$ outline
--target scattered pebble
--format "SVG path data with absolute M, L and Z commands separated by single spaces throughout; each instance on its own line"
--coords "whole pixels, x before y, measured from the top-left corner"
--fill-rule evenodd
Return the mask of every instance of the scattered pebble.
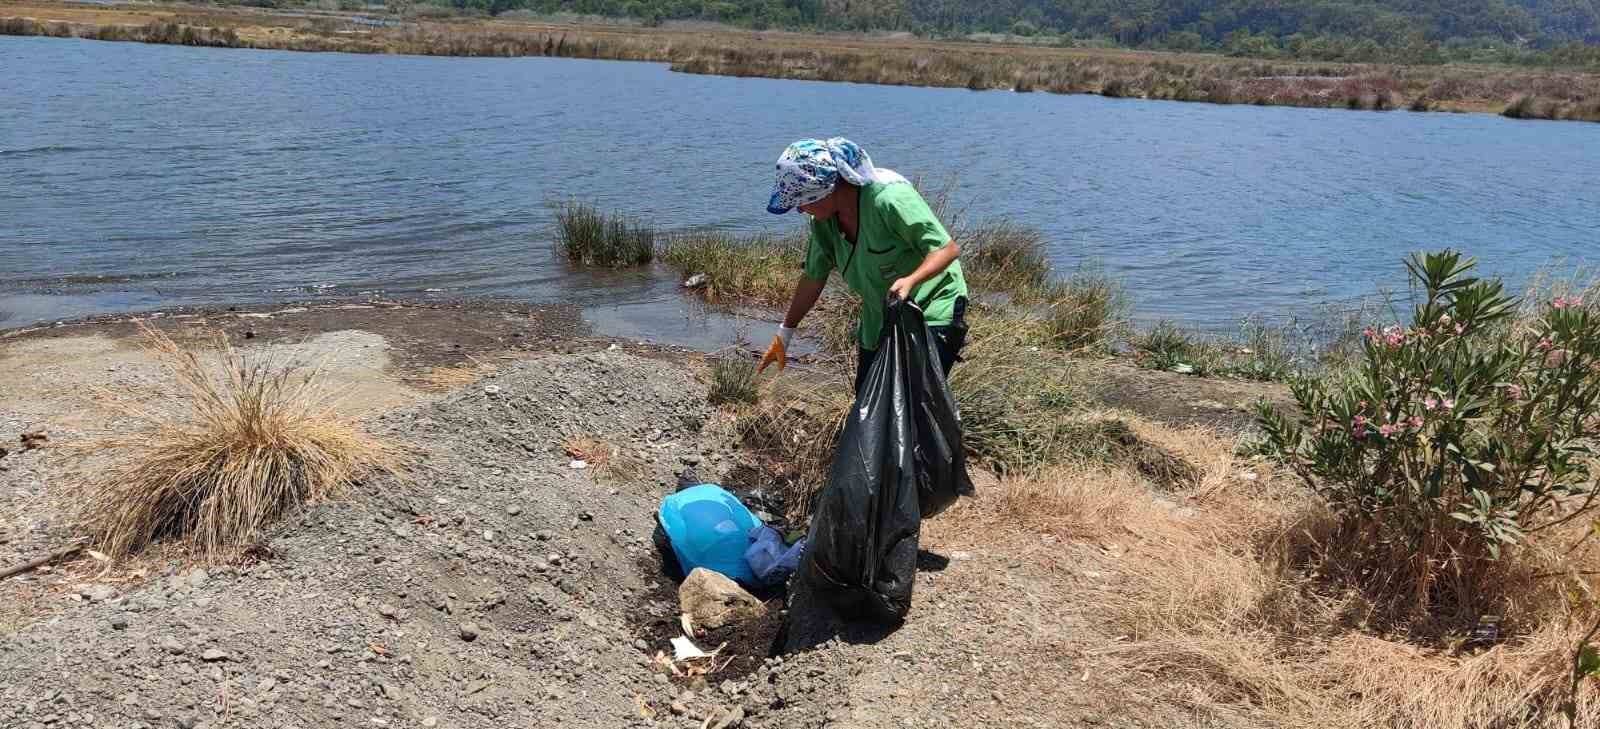
M 469 642 L 474 641 L 479 635 L 479 627 L 474 623 L 470 622 L 466 622 L 459 625 L 459 633 L 461 640 Z

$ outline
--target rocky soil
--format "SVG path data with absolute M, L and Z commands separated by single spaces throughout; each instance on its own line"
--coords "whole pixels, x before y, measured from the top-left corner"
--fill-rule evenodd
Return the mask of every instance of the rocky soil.
M 1094 575 L 1089 551 L 1081 568 L 1064 545 L 1044 547 L 1044 563 L 968 538 L 928 536 L 912 614 L 898 630 L 858 629 L 795 654 L 766 655 L 781 629 L 781 596 L 770 601 L 776 619 L 700 640 L 706 651 L 726 642 L 727 668 L 702 677 L 669 676 L 656 654 L 667 653 L 680 607 L 651 540 L 654 510 L 685 474 L 737 486 L 738 458 L 692 367 L 680 356 L 641 356 L 586 340 L 587 353 L 532 353 L 500 361 L 497 373 L 447 395 L 373 400 L 367 422 L 415 451 L 409 473 L 374 479 L 340 502 L 318 506 L 276 526 L 244 564 L 198 566 L 176 551 L 160 551 L 109 570 L 88 557 L 5 580 L 0 595 L 27 607 L 0 616 L 0 727 L 503 727 L 507 726 L 788 728 L 1141 726 L 1141 719 L 1107 711 L 1096 691 L 1100 678 L 1069 588 L 1074 574 Z M 51 485 L 75 456 L 63 449 L 81 432 L 60 421 L 50 447 L 0 457 L 0 507 L 15 518 L 0 527 L 0 569 L 65 541 L 64 515 L 49 508 Z M 118 350 L 97 354 L 90 367 L 153 400 L 164 396 L 144 370 L 129 369 Z M 575 468 L 563 444 L 577 437 L 610 443 L 629 469 Z M 65 392 L 6 406 L 7 429 L 70 402 Z M 338 340 L 382 353 L 384 337 L 345 332 Z M 374 359 L 361 365 L 368 374 L 388 367 Z

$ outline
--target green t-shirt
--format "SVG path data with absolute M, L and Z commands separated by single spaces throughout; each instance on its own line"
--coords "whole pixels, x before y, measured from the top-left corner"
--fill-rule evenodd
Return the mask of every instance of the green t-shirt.
M 857 244 L 852 245 L 844 236 L 835 219 L 813 221 L 804 268 L 805 278 L 823 282 L 835 268 L 850 288 L 862 299 L 859 332 L 860 347 L 875 351 L 884 321 L 884 306 L 890 285 L 918 268 L 929 253 L 950 243 L 950 236 L 913 185 L 901 182 L 887 184 L 873 183 L 861 188 Z M 912 299 L 924 310 L 925 322 L 931 326 L 948 325 L 953 319 L 956 299 L 968 296 L 960 262 L 954 260 L 943 273 L 935 275 L 913 290 Z

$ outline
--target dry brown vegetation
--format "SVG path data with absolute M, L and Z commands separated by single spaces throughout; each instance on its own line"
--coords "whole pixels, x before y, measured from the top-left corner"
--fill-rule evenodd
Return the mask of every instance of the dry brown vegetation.
M 410 380 L 421 389 L 438 392 L 447 392 L 471 385 L 496 371 L 493 366 L 474 361 L 473 363 L 451 366 L 434 366 L 416 376 Z
M 619 480 L 636 477 L 643 470 L 643 464 L 636 456 L 607 440 L 594 436 L 575 436 L 562 443 L 563 452 L 570 458 L 584 462 L 588 471 L 596 477 Z
M 674 70 L 695 73 L 997 90 L 1035 91 L 1191 101 L 1384 110 L 1505 112 L 1519 118 L 1600 120 L 1600 73 L 1479 66 L 1407 66 L 1250 60 L 1211 55 L 798 34 L 792 33 L 560 25 L 494 20 L 417 21 L 383 29 L 356 24 L 346 15 L 289 16 L 249 9 L 174 5 L 93 7 L 33 2 L 8 4 L 1 12 L 0 33 L 289 50 L 465 56 L 553 56 L 668 62 Z
M 237 351 L 219 334 L 205 347 L 181 344 L 156 329 L 142 331 L 152 353 L 169 368 L 181 397 L 172 409 L 146 409 L 123 403 L 112 403 L 145 427 L 95 441 L 89 448 L 109 455 L 112 462 L 78 485 L 79 522 L 101 551 L 116 556 L 128 556 L 159 540 L 171 539 L 192 547 L 202 558 L 227 558 L 246 546 L 275 518 L 300 506 L 334 498 L 367 473 L 393 470 L 402 460 L 395 448 L 334 410 L 339 398 L 323 384 L 320 368 L 304 368 L 282 363 L 253 361 Z
M 1177 706 L 1199 723 L 1270 727 L 1565 727 L 1561 706 L 1569 695 L 1573 649 L 1595 617 L 1592 600 L 1586 608 L 1563 593 L 1593 589 L 1560 576 L 1600 568 L 1600 557 L 1592 549 L 1563 556 L 1556 550 L 1528 550 L 1503 567 L 1523 577 L 1503 583 L 1510 599 L 1499 637 L 1474 644 L 1467 632 L 1431 640 L 1385 632 L 1368 620 L 1378 596 L 1333 579 L 1325 567 L 1357 545 L 1322 542 L 1335 520 L 1296 481 L 1267 464 L 1235 457 L 1228 435 L 1201 429 L 1177 430 L 1132 420 L 1135 433 L 1195 465 L 1199 478 L 1173 492 L 1157 492 L 1132 464 L 1081 461 L 1002 481 L 924 529 L 941 543 L 994 546 L 1054 568 L 1101 636 L 1085 639 L 1084 652 L 1107 661 L 1120 688 L 1107 700 L 1124 714 Z M 1600 726 L 1600 688 L 1592 678 L 1577 687 L 1577 726 Z

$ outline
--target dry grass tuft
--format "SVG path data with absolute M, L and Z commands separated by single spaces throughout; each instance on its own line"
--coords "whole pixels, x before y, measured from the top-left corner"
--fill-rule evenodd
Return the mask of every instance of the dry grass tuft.
M 791 372 L 783 378 L 774 380 L 761 402 L 738 413 L 733 424 L 738 440 L 755 458 L 765 486 L 778 494 L 786 506 L 786 517 L 793 523 L 802 523 L 810 511 L 811 501 L 826 483 L 836 444 L 853 401 L 851 383 L 841 375 Z
M 147 428 L 96 442 L 95 449 L 117 455 L 116 461 L 79 486 L 80 524 L 102 551 L 115 556 L 129 556 L 162 539 L 180 540 L 206 558 L 227 558 L 251 543 L 259 531 L 281 515 L 300 506 L 334 498 L 367 473 L 393 470 L 401 460 L 394 447 L 333 410 L 338 400 L 323 384 L 320 369 L 251 361 L 219 335 L 213 339 L 214 354 L 177 343 L 163 333 L 148 327 L 142 329 L 153 355 L 168 366 L 184 397 L 176 412 L 140 410 L 123 404 L 120 409 L 144 423 Z
M 637 478 L 643 473 L 644 464 L 639 458 L 607 440 L 593 436 L 579 436 L 568 439 L 562 446 L 568 457 L 586 462 L 588 471 L 597 477 L 615 480 L 627 480 Z
M 420 389 L 436 392 L 447 392 L 469 386 L 496 371 L 494 367 L 476 363 L 453 366 L 433 367 L 411 379 Z
M 1559 708 L 1568 695 L 1572 651 L 1595 612 L 1562 598 L 1563 580 L 1511 580 L 1505 588 L 1517 595 L 1507 608 L 1501 641 L 1481 647 L 1460 639 L 1443 645 L 1380 632 L 1369 621 L 1371 601 L 1355 587 L 1330 582 L 1318 563 L 1306 561 L 1307 535 L 1331 533 L 1332 515 L 1297 485 L 1260 462 L 1238 462 L 1225 439 L 1202 429 L 1177 430 L 1135 420 L 1129 426 L 1137 435 L 1195 465 L 1200 478 L 1191 489 L 1160 500 L 1134 465 L 1084 462 L 1001 482 L 924 527 L 932 535 L 960 543 L 1004 546 L 1008 553 L 1026 554 L 1064 571 L 1099 570 L 1105 578 L 1073 580 L 1070 590 L 1104 637 L 1084 651 L 1111 663 L 1111 679 L 1125 687 L 1119 701 L 1130 709 L 1181 706 L 1198 722 L 1280 727 L 1565 727 Z M 1529 573 L 1560 567 L 1591 570 L 1600 565 L 1592 551 L 1570 555 L 1529 549 L 1507 571 Z M 1578 687 L 1577 726 L 1600 726 L 1600 686 L 1592 680 Z

